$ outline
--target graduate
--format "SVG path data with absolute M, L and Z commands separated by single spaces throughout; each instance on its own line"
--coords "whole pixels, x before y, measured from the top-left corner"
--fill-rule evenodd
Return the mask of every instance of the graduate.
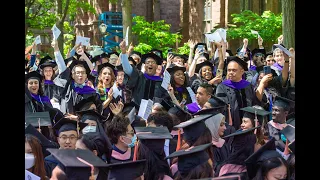
M 141 159 L 143 160 L 130 161 L 118 163 L 109 164 L 108 167 L 109 170 L 108 175 L 108 179 L 130 179 L 134 180 L 138 179 L 139 180 L 144 178 L 144 170 L 146 161 L 145 159 Z
M 280 150 L 282 152 L 284 152 L 285 146 L 285 144 L 282 139 L 281 134 L 282 133 L 278 133 L 288 124 L 286 122 L 290 107 L 293 107 L 295 102 L 285 98 L 278 96 L 277 96 L 273 105 L 272 110 L 272 120 L 268 122 L 269 135 L 270 137 L 274 137 L 276 141 L 276 148 Z
M 155 76 L 156 72 L 157 66 L 162 64 L 162 58 L 151 52 L 143 55 L 141 62 L 145 64 L 145 73 L 143 73 L 135 67 L 132 67 L 129 63 L 128 59 L 128 55 L 126 54 L 125 41 L 120 42 L 120 47 L 122 52 L 120 55 L 121 62 L 124 71 L 130 78 L 127 84 L 128 88 L 132 89 L 132 93 L 133 97 L 135 103 L 140 104 L 142 99 L 153 99 L 153 97 L 157 97 L 161 98 L 167 93 L 166 90 L 161 87 L 162 78 L 158 76 Z
M 139 140 L 135 150 L 135 156 L 133 160 L 139 160 L 146 159 L 144 171 L 144 179 L 155 180 L 172 180 L 169 166 L 167 160 L 164 160 L 166 156 L 164 150 L 165 139 L 172 139 L 167 127 L 135 127 L 136 132 L 138 140 Z
M 186 107 L 187 111 L 193 114 L 197 112 L 203 108 L 206 102 L 210 99 L 213 94 L 213 90 L 210 84 L 206 83 L 201 83 L 203 84 L 200 84 L 196 92 L 196 102 L 190 103 L 191 104 L 186 104 Z
M 54 96 L 58 97 L 59 95 L 58 89 L 56 85 L 55 85 L 53 81 L 55 77 L 55 67 L 57 66 L 55 62 L 49 55 L 46 56 L 40 60 L 39 66 L 40 72 L 44 77 L 44 81 L 43 86 L 44 94 L 50 98 L 48 99 L 52 99 Z
M 57 132 L 58 141 L 59 145 L 59 149 L 66 149 L 70 150 L 71 149 L 75 149 L 76 143 L 80 133 L 85 126 L 87 126 L 87 124 L 85 123 L 79 122 L 65 118 L 61 118 L 53 127 Z M 47 177 L 51 177 L 51 175 L 52 171 L 59 162 L 52 154 L 45 157 L 46 166 L 47 172 L 49 176 Z
M 77 54 L 82 57 L 85 61 L 81 61 L 75 57 L 72 56 L 73 60 L 69 67 L 66 67 L 59 49 L 57 43 L 55 43 L 55 57 L 58 67 L 60 74 L 56 77 L 54 81 L 57 86 L 59 86 L 61 94 L 61 99 L 55 99 L 55 101 L 60 103 L 61 106 L 60 109 L 63 113 L 75 114 L 74 106 L 82 100 L 88 98 L 92 96 L 94 97 L 94 101 L 97 106 L 97 110 L 99 113 L 102 112 L 102 103 L 99 96 L 96 92 L 96 90 L 86 84 L 88 77 L 93 69 L 93 65 L 82 49 L 78 50 Z
M 225 102 L 225 103 L 230 104 L 230 109 L 232 122 L 230 119 L 227 121 L 230 125 L 234 126 L 235 129 L 239 129 L 243 115 L 243 114 L 239 109 L 244 107 L 251 106 L 255 105 L 259 103 L 255 92 L 252 85 L 247 81 L 243 79 L 244 72 L 248 70 L 247 63 L 242 60 L 239 57 L 233 56 L 227 58 L 227 70 L 228 72 L 226 80 L 219 84 L 216 91 L 215 96 L 219 98 Z

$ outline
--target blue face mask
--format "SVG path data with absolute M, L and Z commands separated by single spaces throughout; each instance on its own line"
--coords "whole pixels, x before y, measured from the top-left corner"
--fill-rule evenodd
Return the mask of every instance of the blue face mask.
M 91 132 L 96 132 L 96 126 L 86 126 L 82 131 L 83 135 L 84 134 Z
M 131 148 L 135 146 L 135 143 L 137 139 L 135 133 L 134 135 L 131 139 L 131 143 L 129 144 L 127 144 L 129 148 Z

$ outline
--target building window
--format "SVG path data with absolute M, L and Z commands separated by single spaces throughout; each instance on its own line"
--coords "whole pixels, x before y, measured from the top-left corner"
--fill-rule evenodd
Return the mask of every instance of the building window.
M 212 15 L 211 6 L 211 0 L 206 0 L 204 4 L 204 21 L 210 21 L 211 19 L 211 13 Z

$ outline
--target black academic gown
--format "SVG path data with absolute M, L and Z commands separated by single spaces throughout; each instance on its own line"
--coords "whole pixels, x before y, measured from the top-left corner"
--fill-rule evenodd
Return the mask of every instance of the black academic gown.
M 134 152 L 134 148 L 131 148 L 130 157 L 128 159 L 123 157 L 119 157 L 118 159 L 118 157 L 114 157 L 112 153 L 111 155 L 111 164 L 116 163 L 120 163 L 124 162 L 131 161 L 133 160 Z M 115 151 L 114 149 L 113 151 Z
M 274 137 L 275 138 L 275 142 L 276 148 L 283 152 L 285 147 L 285 143 L 282 141 L 281 136 L 280 130 L 271 125 L 271 122 L 269 122 L 268 125 L 269 135 L 270 137 Z
M 51 99 L 54 97 L 58 97 L 59 96 L 58 87 L 54 84 L 48 84 L 44 83 L 43 88 L 45 96 L 48 96 L 50 100 Z
M 191 89 L 195 92 L 197 92 L 197 90 L 200 85 L 200 84 L 204 83 L 208 83 L 208 81 L 200 77 L 198 76 L 200 75 L 194 74 L 195 75 L 190 78 L 190 83 Z M 215 93 L 217 86 L 215 85 L 212 86 L 213 92 L 214 93 Z
M 94 96 L 94 100 L 97 107 L 97 112 L 100 113 L 102 112 L 102 103 L 99 96 L 96 92 L 87 94 L 80 94 L 75 91 L 73 85 L 73 81 L 71 77 L 71 73 L 69 68 L 68 67 L 65 71 L 60 74 L 55 78 L 54 83 L 60 88 L 59 92 L 61 92 L 60 105 L 60 110 L 64 113 L 76 114 L 75 113 L 75 111 L 74 106 L 82 100 Z M 58 98 L 60 97 L 55 97 Z
M 230 148 L 229 148 L 227 143 L 225 142 L 222 147 L 215 147 L 217 146 L 213 145 L 213 150 L 214 164 L 213 168 L 216 173 L 217 171 L 217 167 L 225 160 L 229 157 L 230 152 Z
M 249 84 L 245 87 L 241 89 L 234 89 L 225 85 L 226 84 L 220 83 L 217 88 L 216 91 L 215 96 L 221 98 L 225 103 L 230 104 L 231 110 L 231 115 L 233 123 L 233 125 L 235 129 L 239 129 L 242 121 L 243 113 L 240 109 L 249 106 L 251 106 L 259 104 L 259 101 L 256 96 L 253 87 L 253 85 Z M 226 122 L 228 122 L 229 118 L 230 117 L 226 117 Z
M 133 67 L 133 70 L 131 75 L 127 83 L 127 87 L 132 90 L 132 92 L 133 98 L 135 103 L 140 105 L 141 101 L 141 99 L 147 99 L 145 100 L 151 99 L 151 100 L 155 97 L 162 98 L 168 92 L 161 87 L 162 82 L 162 78 L 161 80 L 151 80 L 146 78 L 142 72 L 135 67 Z
M 44 160 L 45 162 L 45 169 L 48 177 L 51 178 L 53 169 L 57 166 L 59 162 L 53 155 L 48 155 L 50 156 L 46 156 Z

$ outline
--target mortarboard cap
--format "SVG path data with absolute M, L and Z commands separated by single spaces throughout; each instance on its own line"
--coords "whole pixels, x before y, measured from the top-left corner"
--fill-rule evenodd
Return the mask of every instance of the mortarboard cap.
M 95 111 L 96 110 L 88 109 L 90 110 L 77 111 L 76 113 L 80 115 L 80 122 L 85 122 L 87 120 L 93 120 L 101 123 L 107 118 L 103 116 Z
M 91 174 L 91 169 L 89 165 L 85 163 L 78 159 L 79 158 L 80 158 L 90 164 L 95 168 L 99 168 L 99 170 L 103 170 L 103 168 L 107 168 L 108 164 L 106 163 L 92 152 L 92 151 L 89 150 L 79 149 L 72 150 L 68 149 L 47 149 L 63 166 L 64 171 L 68 178 L 69 179 L 87 180 Z
M 25 116 L 25 122 L 26 124 L 30 124 L 34 127 L 45 126 L 52 126 L 52 121 L 51 123 L 50 115 L 48 111 L 44 111 L 46 112 L 41 112 L 27 113 L 26 111 Z
M 143 160 L 131 161 L 124 162 L 118 163 L 108 164 L 109 173 L 108 178 L 109 179 L 121 180 L 128 179 L 132 180 L 137 178 L 143 175 L 144 171 L 145 163 L 146 165 L 146 161 L 144 158 Z
M 151 58 L 155 60 L 157 64 L 157 65 L 161 65 L 163 60 L 162 59 L 162 58 L 155 54 L 151 52 L 150 53 L 144 54 L 142 55 L 141 60 L 142 63 L 146 63 L 145 62 L 147 58 Z
M 279 106 L 283 108 L 287 111 L 288 111 L 295 106 L 295 101 L 293 101 L 289 99 L 279 96 L 277 96 L 276 95 L 275 100 L 273 104 L 273 106 Z
M 122 111 L 124 113 L 130 112 L 133 108 L 136 108 L 137 112 L 138 111 L 140 106 L 134 102 L 132 101 L 129 103 L 125 103 Z
M 172 139 L 172 137 L 167 127 L 134 127 L 136 134 L 137 137 L 142 144 L 143 144 L 150 149 L 149 150 L 153 151 L 159 154 L 164 151 L 164 147 L 165 139 Z
M 215 115 L 219 113 L 222 113 L 224 111 L 225 107 L 226 106 L 221 106 L 217 107 L 210 108 L 204 109 L 202 109 L 192 115 L 195 115 L 193 116 L 197 115 L 201 115 L 210 114 Z
M 82 109 L 83 109 L 85 105 L 89 104 L 92 105 L 90 104 L 95 104 L 95 98 L 94 96 L 90 96 L 90 97 L 83 99 L 74 106 L 75 111 L 82 111 Z
M 39 73 L 37 71 L 33 71 L 25 75 L 25 82 L 27 83 L 29 79 L 33 78 L 31 79 L 37 79 L 41 82 L 43 78 L 43 76 Z
M 259 53 L 263 55 L 265 58 L 266 54 L 266 50 L 264 49 L 258 49 L 256 48 L 252 50 L 252 56 L 254 56 L 254 55 Z
M 209 156 L 207 152 L 204 150 L 206 150 L 213 145 L 211 143 L 205 144 L 197 146 L 191 146 L 190 148 L 177 151 L 171 154 L 164 159 L 178 157 L 178 170 L 182 176 L 183 177 L 184 177 L 193 169 L 197 166 L 200 165 L 209 160 Z
M 295 127 L 295 118 L 290 118 L 292 119 L 288 119 L 286 122 L 286 124 L 289 124 Z
M 141 59 L 142 55 L 141 53 L 136 51 L 132 51 L 130 56 L 134 54 L 139 56 Z
M 228 56 L 226 61 L 227 65 L 231 62 L 233 61 L 237 63 L 246 71 L 248 71 L 248 67 L 247 63 L 238 57 L 236 56 Z
M 129 62 L 132 62 L 134 65 L 135 67 L 137 65 L 136 61 L 131 57 L 128 57 Z
M 188 56 L 187 56 L 183 54 L 174 54 L 173 53 L 174 57 L 178 57 L 182 59 L 183 59 L 183 63 L 187 62 L 188 60 Z
M 61 132 L 68 131 L 72 130 L 77 131 L 77 123 L 79 127 L 79 132 L 82 131 L 83 128 L 87 126 L 87 123 L 84 123 L 73 120 L 71 120 L 67 118 L 64 117 L 58 121 L 53 127 L 54 129 L 58 131 L 58 136 Z
M 54 68 L 56 66 L 56 62 L 48 55 L 47 55 L 41 59 L 40 60 L 39 64 L 39 68 L 42 69 L 45 67 L 50 67 Z
M 89 76 L 91 71 L 86 61 L 74 60 L 73 60 L 69 67 L 72 72 L 72 69 L 77 65 L 81 65 L 85 68 L 87 76 L 88 74 Z
M 42 134 L 34 127 L 30 124 L 25 128 L 25 134 L 30 134 L 36 137 L 40 140 L 42 148 L 43 147 L 48 147 L 52 145 L 52 143 Z
M 251 120 L 253 123 L 255 118 L 255 114 L 257 115 L 257 119 L 258 119 L 260 125 L 264 124 L 263 123 L 263 119 L 264 119 L 263 117 L 268 115 L 272 113 L 271 112 L 263 110 L 264 109 L 260 109 L 253 107 L 247 107 L 239 109 L 245 112 L 243 116 L 244 117 L 251 119 Z M 254 126 L 254 123 L 253 124 Z
M 225 102 L 221 99 L 213 95 L 212 95 L 210 99 L 208 101 L 212 107 L 214 107 L 227 106 L 227 103 Z
M 109 54 L 104 52 L 104 54 L 103 52 L 100 56 L 100 58 L 109 58 L 111 56 Z
M 44 56 L 46 57 L 41 58 L 39 64 L 42 64 L 48 61 L 53 60 L 51 59 L 53 58 L 48 55 Z
M 259 125 L 258 127 L 254 127 L 246 130 L 238 131 L 237 131 L 233 133 L 223 137 L 224 138 L 232 137 L 235 136 L 239 136 L 244 135 L 250 132 L 251 132 L 256 129 L 260 127 Z
M 124 71 L 123 68 L 123 66 L 121 64 L 115 67 L 116 72 L 117 71 Z
M 295 140 L 288 145 L 288 146 L 290 150 L 294 155 L 295 153 Z
M 173 107 L 172 103 L 167 101 L 166 99 L 154 97 L 153 100 L 154 103 L 158 103 L 161 104 L 161 105 L 166 111 L 170 111 L 168 110 Z
M 192 118 L 192 114 L 191 114 L 180 107 L 180 106 L 175 105 L 167 111 L 169 112 L 167 113 L 172 114 L 178 117 L 181 122 L 184 122 Z
M 288 125 L 279 132 L 281 133 L 285 136 L 287 140 L 289 140 L 290 143 L 294 141 L 295 141 L 295 127 L 290 124 L 286 124 Z
M 134 128 L 137 136 L 139 140 L 146 140 L 163 139 L 172 139 L 172 137 L 167 127 L 136 127 Z
M 205 61 L 201 63 L 196 65 L 195 73 L 196 71 L 198 73 L 200 70 L 201 69 L 203 68 L 201 67 L 208 66 L 212 69 L 210 70 L 213 70 L 213 64 L 212 63 L 208 61 Z
M 281 156 L 276 150 L 275 142 L 275 138 L 273 138 L 271 139 L 259 149 L 246 159 L 245 162 L 246 165 L 249 178 L 251 179 L 255 177 L 261 163 L 265 160 L 272 157 L 281 157 Z
M 150 53 L 154 53 L 155 54 L 162 59 L 163 59 L 163 54 L 161 50 L 157 49 L 152 49 L 150 52 Z M 141 57 L 141 56 L 140 55 L 140 57 Z
M 272 48 L 272 52 L 277 48 L 278 48 L 275 43 L 274 45 L 273 43 Z M 282 46 L 283 48 L 287 48 L 283 45 L 285 44 L 280 44 L 280 46 Z M 278 44 L 277 43 L 277 45 L 278 45 Z
M 110 67 L 115 73 L 115 66 L 114 66 L 111 64 L 107 62 L 105 63 L 104 63 L 100 65 L 98 65 L 98 71 L 97 71 L 99 75 L 100 73 L 101 72 L 103 68 L 108 67 Z
M 187 142 L 190 146 L 194 144 L 197 140 L 203 133 L 207 127 L 206 126 L 204 120 L 208 119 L 209 117 L 214 116 L 211 114 L 208 114 L 204 115 L 200 115 L 189 120 L 181 123 L 173 127 L 179 128 L 183 128 L 184 135 L 183 136 Z
M 178 66 L 174 64 L 171 64 L 166 70 L 171 74 L 179 70 L 182 70 L 180 71 L 185 72 L 186 70 L 187 69 L 183 66 Z
M 109 58 L 118 58 L 119 57 L 119 53 L 114 51 L 110 53 L 108 53 Z
M 64 59 L 65 64 L 67 65 L 70 61 L 74 61 L 78 60 L 75 56 L 71 56 L 71 57 Z

